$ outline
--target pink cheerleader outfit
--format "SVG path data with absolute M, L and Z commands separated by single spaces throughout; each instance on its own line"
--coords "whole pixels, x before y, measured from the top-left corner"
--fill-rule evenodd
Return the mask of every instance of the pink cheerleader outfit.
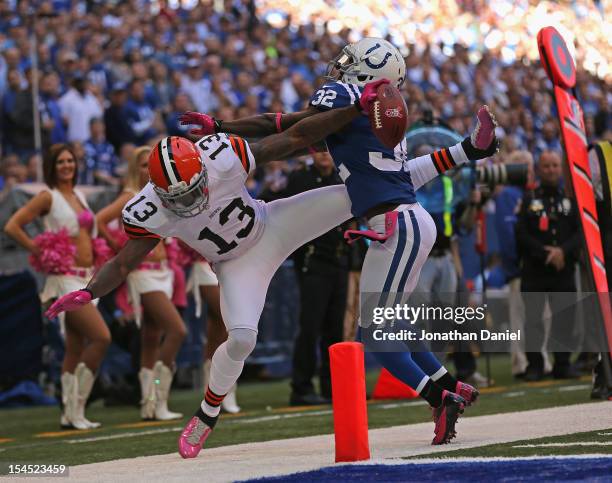
M 85 210 L 78 215 L 60 192 L 56 189 L 51 189 L 50 193 L 52 197 L 52 203 L 48 214 L 43 217 L 44 231 L 56 232 L 64 228 L 70 237 L 76 237 L 81 227 L 89 229 L 93 240 L 97 233 L 97 228 L 93 214 L 90 209 L 85 197 L 77 188 L 73 190 Z M 73 291 L 79 290 L 86 286 L 94 272 L 94 267 L 82 267 L 72 266 L 61 274 L 47 274 L 44 287 L 40 297 L 43 304 Z M 59 316 L 62 336 L 65 332 L 65 312 Z M 97 304 L 97 299 L 91 303 Z

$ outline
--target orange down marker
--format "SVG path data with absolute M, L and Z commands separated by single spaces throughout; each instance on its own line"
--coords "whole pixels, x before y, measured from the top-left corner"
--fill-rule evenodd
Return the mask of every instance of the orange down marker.
M 382 368 L 377 382 L 371 396 L 372 399 L 411 399 L 418 398 L 419 394 L 412 388 L 396 378 L 384 368 Z
M 341 342 L 329 346 L 335 438 L 335 462 L 349 462 L 370 459 L 368 429 L 364 358 L 364 351 L 362 343 L 352 342 Z

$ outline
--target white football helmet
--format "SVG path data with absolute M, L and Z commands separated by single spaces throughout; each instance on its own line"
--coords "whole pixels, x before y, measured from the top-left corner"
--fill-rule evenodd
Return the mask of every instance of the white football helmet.
M 398 88 L 402 84 L 405 78 L 406 68 L 404 60 L 399 51 L 389 42 L 381 38 L 367 37 L 355 43 L 346 45 L 338 55 L 328 65 L 326 77 L 332 80 L 338 80 L 362 86 L 369 82 L 383 78 L 387 79 Z

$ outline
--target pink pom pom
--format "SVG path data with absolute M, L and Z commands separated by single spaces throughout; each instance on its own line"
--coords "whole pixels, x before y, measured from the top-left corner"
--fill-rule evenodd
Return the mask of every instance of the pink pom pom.
M 35 237 L 33 241 L 40 250 L 38 255 L 31 254 L 29 260 L 34 269 L 42 273 L 51 274 L 65 274 L 74 264 L 74 258 L 76 254 L 76 249 L 71 240 L 66 229 L 62 228 L 57 232 L 45 232 Z
M 113 257 L 114 253 L 107 243 L 106 240 L 100 237 L 92 239 L 92 246 L 94 257 L 94 264 L 97 269 Z
M 85 210 L 78 214 L 77 219 L 79 226 L 89 231 L 93 228 L 94 222 L 94 217 L 92 212 L 88 210 Z

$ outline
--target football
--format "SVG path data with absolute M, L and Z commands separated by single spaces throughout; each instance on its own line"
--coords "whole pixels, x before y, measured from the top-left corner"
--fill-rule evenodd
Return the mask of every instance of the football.
M 377 93 L 377 100 L 372 103 L 369 115 L 371 127 L 375 135 L 386 148 L 394 148 L 403 138 L 407 128 L 408 116 L 406 104 L 400 92 L 396 87 L 389 84 L 378 86 Z

